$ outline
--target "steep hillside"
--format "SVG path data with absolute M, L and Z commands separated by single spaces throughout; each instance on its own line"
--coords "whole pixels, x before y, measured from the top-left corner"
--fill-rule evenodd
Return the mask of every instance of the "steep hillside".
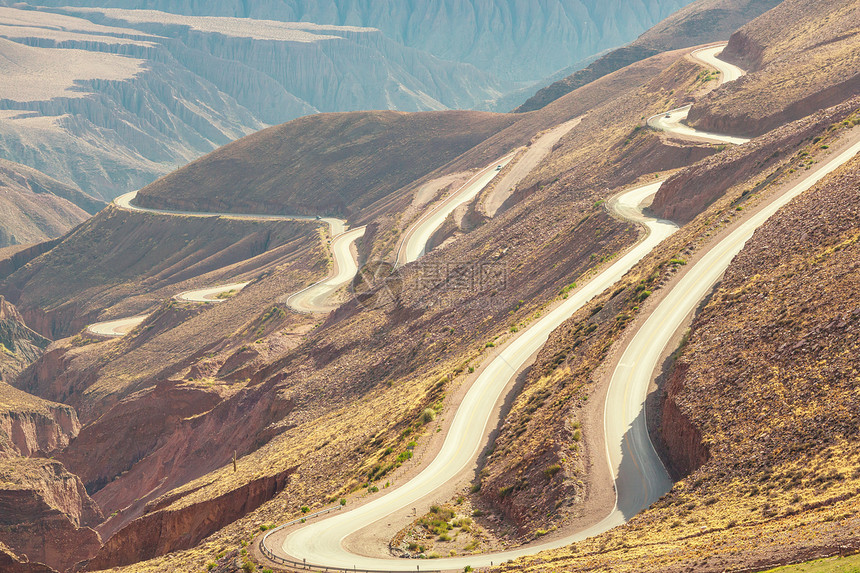
M 40 242 L 59 237 L 100 209 L 103 203 L 73 188 L 30 168 L 0 159 L 0 248 L 18 244 L 27 244 Z
M 43 563 L 61 571 L 67 570 L 80 561 L 87 559 L 100 544 L 100 537 L 90 526 L 102 521 L 103 517 L 97 505 L 87 494 L 78 478 L 70 473 L 58 462 L 51 460 L 28 458 L 0 459 L 0 526 L 0 544 L 4 544 L 19 555 L 26 555 L 31 561 Z M 17 571 L 27 569 L 11 569 Z
M 783 0 L 698 0 L 673 14 L 650 29 L 628 45 L 611 51 L 584 68 L 540 90 L 514 111 L 521 113 L 539 109 L 562 96 L 619 69 L 660 52 L 724 40 L 740 27 L 752 19 L 779 4 Z
M 724 53 L 728 61 L 736 61 L 752 70 L 742 81 L 726 87 L 724 91 L 696 103 L 689 114 L 689 124 L 705 130 L 750 135 L 758 135 L 785 123 L 805 116 L 819 109 L 834 105 L 860 93 L 860 4 L 855 0 L 836 0 L 831 2 L 811 3 L 800 0 L 786 0 L 774 9 L 746 25 L 733 35 Z
M 493 76 L 508 86 L 532 83 L 589 56 L 625 43 L 691 1 L 689 0 L 638 0 L 634 2 L 609 3 L 592 0 L 552 0 L 545 2 L 519 2 L 515 0 L 445 0 L 437 2 L 406 3 L 396 0 L 278 0 L 262 3 L 252 3 L 236 0 L 220 0 L 205 2 L 118 0 L 42 0 L 38 4 L 61 6 L 100 6 L 130 9 L 153 9 L 189 15 L 251 18 L 261 20 L 298 21 L 337 26 L 356 26 L 377 28 L 388 38 L 405 46 L 423 51 L 450 62 L 465 62 Z
M 280 300 L 328 272 L 327 235 L 316 222 L 250 221 L 224 217 L 177 217 L 106 209 L 0 283 L 35 329 L 64 337 L 14 381 L 20 389 L 73 406 L 84 426 L 54 456 L 83 486 L 106 518 L 95 525 L 100 547 L 84 543 L 91 570 L 182 572 L 242 566 L 262 530 L 344 499 L 348 506 L 405 480 L 430 459 L 460 398 L 492 355 L 636 242 L 642 231 L 608 211 L 605 202 L 624 189 L 681 170 L 655 210 L 681 203 L 689 222 L 623 279 L 555 331 L 531 368 L 515 380 L 474 482 L 451 494 L 451 501 L 476 506 L 475 523 L 501 546 L 536 539 L 612 508 L 613 493 L 601 443 L 605 373 L 620 343 L 678 276 L 722 234 L 823 158 L 856 139 L 856 99 L 797 122 L 736 150 L 687 142 L 644 128 L 644 117 L 721 92 L 685 50 L 663 52 L 606 76 L 528 114 L 366 112 L 308 117 L 247 137 L 148 187 L 139 199 L 158 206 L 291 212 L 336 203 L 339 213 L 369 225 L 357 252 L 367 265 L 345 292 L 345 303 L 327 316 L 294 313 Z M 832 547 L 850 539 L 856 490 L 853 406 L 853 317 L 856 214 L 855 164 L 822 185 L 804 205 L 825 204 L 817 215 L 807 206 L 783 224 L 800 227 L 794 237 L 778 226 L 765 233 L 778 236 L 740 256 L 724 288 L 704 311 L 667 386 L 669 400 L 652 404 L 672 454 L 688 454 L 686 469 L 695 471 L 659 503 L 623 527 L 583 543 L 503 567 L 513 569 L 716 570 L 772 562 L 790 553 Z M 528 144 L 542 131 L 584 114 L 580 122 L 562 137 L 492 218 L 469 205 L 471 221 L 454 240 L 389 276 L 374 259 L 389 255 L 401 229 L 417 216 L 416 196 L 426 178 L 466 171 Z M 781 373 L 798 366 L 799 399 L 792 401 L 766 368 L 771 353 L 808 351 L 785 330 L 766 354 L 754 353 L 759 337 L 767 346 L 770 327 L 813 334 L 810 353 L 829 344 L 827 365 L 784 358 Z M 252 281 L 242 292 L 217 304 L 183 303 L 170 298 L 182 289 L 231 280 Z M 105 340 L 80 331 L 86 322 L 152 311 L 148 319 L 124 338 Z M 814 309 L 815 321 L 782 324 L 763 286 L 786 293 L 795 309 Z M 702 357 L 719 344 L 716 335 L 733 340 L 714 357 L 731 377 L 713 376 Z M 679 181 L 720 180 L 737 173 L 729 188 L 709 187 L 687 193 Z M 779 391 L 763 396 L 758 385 L 745 383 L 746 353 L 760 380 Z M 766 433 L 762 412 L 802 418 Z M 814 283 L 804 278 L 829 258 L 840 263 Z M 830 252 L 795 249 L 824 235 Z M 791 253 L 792 276 L 781 275 L 779 253 Z M 818 283 L 832 293 L 812 302 Z M 830 415 L 813 401 L 835 400 Z M 834 368 L 811 383 L 813 368 Z M 736 414 L 737 423 L 719 416 L 718 407 Z M 823 461 L 828 455 L 839 464 L 835 475 Z M 785 487 L 800 483 L 798 500 Z
M 265 130 L 221 149 L 160 180 L 140 191 L 136 201 L 140 206 L 224 212 L 321 215 L 334 215 L 359 219 L 363 208 L 437 169 L 516 121 L 515 116 L 477 112 L 431 112 L 416 114 L 392 112 L 356 112 L 348 114 L 318 114 Z
M 184 571 L 204 566 L 221 552 L 236 549 L 262 526 L 300 513 L 300 506 L 319 507 L 334 498 L 366 492 L 369 471 L 381 489 L 387 480 L 398 479 L 410 440 L 418 440 L 415 457 L 424 456 L 438 425 L 423 412 L 447 409 L 444 394 L 453 394 L 471 379 L 469 371 L 504 342 L 558 296 L 563 287 L 614 257 L 636 238 L 636 230 L 610 216 L 598 201 L 638 176 L 636 165 L 648 156 L 655 170 L 692 159 L 689 149 L 664 144 L 658 136 L 642 134 L 633 151 L 624 142 L 639 123 L 643 109 L 659 108 L 671 89 L 681 99 L 702 89 L 696 79 L 701 69 L 679 52 L 662 55 L 631 70 L 631 79 L 614 78 L 621 95 L 606 98 L 607 85 L 561 103 L 544 117 L 591 111 L 590 120 L 556 151 L 547 186 L 535 185 L 505 212 L 399 275 L 395 301 L 374 293 L 375 285 L 356 284 L 355 291 L 371 293 L 353 298 L 325 320 L 281 310 L 271 302 L 284 292 L 285 276 L 298 288 L 298 266 L 287 275 L 264 274 L 238 296 L 214 308 L 195 310 L 169 304 L 129 337 L 115 342 L 88 342 L 86 335 L 64 341 L 19 379 L 23 389 L 69 401 L 77 407 L 86 426 L 59 458 L 81 479 L 105 513 L 118 513 L 97 528 L 106 543 L 89 565 L 94 569 L 120 565 L 164 571 Z M 457 287 L 432 271 L 453 261 L 471 261 L 503 270 L 503 276 L 488 277 Z M 89 252 L 85 242 L 56 249 L 57 253 Z M 480 153 L 502 148 L 502 139 L 493 141 Z M 18 271 L 19 288 L 27 290 L 26 274 Z M 106 223 L 100 214 L 90 234 Z M 239 454 L 235 470 L 231 460 L 234 449 Z

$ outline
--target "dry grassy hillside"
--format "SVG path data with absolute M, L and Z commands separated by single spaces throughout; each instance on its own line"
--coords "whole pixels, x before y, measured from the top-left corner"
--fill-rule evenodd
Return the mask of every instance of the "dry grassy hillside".
M 352 284 L 355 295 L 327 317 L 294 313 L 278 301 L 329 270 L 324 240 L 317 223 L 249 222 L 229 218 L 175 218 L 108 209 L 0 283 L 37 329 L 74 336 L 57 342 L 15 382 L 22 389 L 75 406 L 84 426 L 55 456 L 79 479 L 107 518 L 96 525 L 103 547 L 87 549 L 90 570 L 185 572 L 211 568 L 233 572 L 246 558 L 246 544 L 267 527 L 345 498 L 351 503 L 405 477 L 426 461 L 458 396 L 492 354 L 635 241 L 641 231 L 607 212 L 604 201 L 631 185 L 682 169 L 673 181 L 721 179 L 727 169 L 738 175 L 728 189 L 708 188 L 687 211 L 692 221 L 634 269 L 618 288 L 604 294 L 557 330 L 509 400 L 489 457 L 478 461 L 480 490 L 462 494 L 486 513 L 476 521 L 503 543 L 521 543 L 603 509 L 612 489 L 599 479 L 604 372 L 627 330 L 715 237 L 854 136 L 856 102 L 848 102 L 738 150 L 685 143 L 644 128 L 644 117 L 720 91 L 688 54 L 690 50 L 664 52 L 575 91 L 543 109 L 511 117 L 467 112 L 411 115 L 378 112 L 306 119 L 250 136 L 149 187 L 140 200 L 193 209 L 313 213 L 328 200 L 339 212 L 371 223 L 359 248 L 363 263 L 393 246 L 416 187 L 430 176 L 479 166 L 527 142 L 539 131 L 586 113 L 493 217 L 478 217 L 455 241 L 406 266 L 382 286 L 373 261 Z M 706 310 L 668 387 L 662 435 L 704 436 L 705 440 L 666 441 L 695 473 L 629 525 L 579 544 L 507 567 L 599 571 L 716 570 L 786 557 L 794 525 L 810 547 L 831 547 L 851 509 L 856 475 L 846 470 L 852 460 L 850 425 L 837 423 L 851 413 L 835 409 L 826 415 L 787 398 L 771 406 L 781 419 L 800 408 L 806 424 L 788 424 L 766 435 L 754 385 L 708 376 L 700 357 L 711 351 L 708 331 L 715 323 L 727 337 L 745 337 L 713 356 L 730 370 L 750 360 L 763 381 L 772 353 L 832 348 L 833 376 L 841 382 L 804 386 L 802 398 L 851 400 L 851 338 L 830 335 L 852 327 L 853 266 L 825 267 L 855 254 L 856 214 L 837 215 L 836 205 L 856 203 L 856 163 L 821 185 L 809 201 L 796 201 L 783 225 L 804 219 L 796 238 L 775 223 L 758 235 Z M 178 303 L 168 297 L 194 285 L 254 279 L 241 293 L 215 306 Z M 151 318 L 121 340 L 101 340 L 78 332 L 86 321 L 153 311 Z M 825 326 L 780 323 L 760 289 L 777 288 Z M 805 265 L 823 253 L 809 250 L 818 236 L 832 237 L 816 285 L 825 285 L 833 296 L 813 301 L 813 281 L 804 282 Z M 771 354 L 748 351 L 773 328 L 779 339 Z M 733 410 L 738 428 L 716 424 L 712 407 Z M 809 346 L 784 346 L 795 327 L 814 337 Z M 777 285 L 781 252 L 798 268 Z M 835 476 L 819 461 L 828 455 L 842 465 Z M 732 313 L 743 304 L 762 306 L 761 312 Z M 800 476 L 789 455 L 798 455 L 807 468 Z M 824 202 L 820 214 L 796 206 Z M 781 362 L 786 372 L 808 363 Z M 755 251 L 754 242 L 778 236 Z M 745 545 L 762 540 L 758 554 Z
M 860 93 L 860 3 L 856 0 L 835 0 L 824 2 L 810 2 L 803 0 L 785 0 L 780 5 L 749 23 L 733 35 L 725 51 L 726 58 L 750 69 L 752 73 L 697 103 L 690 112 L 689 123 L 702 129 L 727 133 L 758 135 L 825 107 L 829 107 Z
M 141 206 L 224 212 L 356 216 L 366 206 L 435 170 L 514 122 L 518 118 L 506 115 L 474 112 L 430 112 L 413 114 L 380 111 L 314 115 L 265 130 L 226 146 L 144 188 L 136 200 Z

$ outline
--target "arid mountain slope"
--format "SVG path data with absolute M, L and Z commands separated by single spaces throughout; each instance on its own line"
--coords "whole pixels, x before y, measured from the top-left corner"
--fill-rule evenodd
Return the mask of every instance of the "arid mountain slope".
M 407 133 L 415 140 L 439 133 L 437 154 L 482 153 L 492 154 L 523 143 L 557 117 L 593 110 L 594 118 L 561 148 L 575 156 L 566 162 L 554 158 L 555 171 L 543 172 L 552 181 L 574 167 L 590 176 L 565 178 L 564 186 L 536 187 L 515 206 L 443 251 L 428 256 L 430 266 L 471 259 L 503 270 L 502 276 L 461 289 L 430 278 L 422 264 L 404 269 L 398 303 L 378 306 L 373 296 L 355 298 L 320 324 L 317 317 L 293 314 L 272 303 L 326 271 L 316 223 L 282 223 L 281 235 L 271 230 L 270 250 L 227 251 L 226 244 L 261 233 L 272 225 L 214 218 L 189 220 L 106 209 L 48 252 L 17 271 L 4 283 L 3 292 L 13 293 L 33 325 L 48 332 L 71 336 L 105 308 L 102 318 L 126 316 L 156 307 L 151 319 L 122 340 L 98 341 L 83 334 L 55 343 L 45 356 L 19 377 L 20 388 L 75 405 L 85 427 L 58 457 L 80 479 L 106 514 L 117 514 L 97 527 L 105 542 L 91 567 L 131 564 L 179 549 L 177 570 L 189 570 L 213 558 L 209 543 L 193 548 L 214 532 L 216 543 L 233 545 L 263 520 L 278 521 L 304 504 L 319 506 L 327 497 L 357 491 L 373 463 L 394 464 L 408 442 L 406 436 L 424 431 L 422 410 L 441 402 L 444 386 L 460 384 L 468 373 L 463 363 L 481 360 L 496 337 L 510 334 L 510 324 L 523 323 L 572 280 L 624 248 L 636 237 L 633 229 L 609 216 L 597 202 L 606 186 L 635 180 L 636 162 L 650 156 L 656 169 L 690 158 L 688 150 L 644 135 L 631 153 L 623 143 L 639 122 L 643 106 L 658 106 L 673 88 L 679 99 L 704 88 L 695 81 L 700 69 L 680 53 L 670 53 L 638 66 L 577 98 L 575 94 L 539 115 L 421 114 L 397 122 L 416 127 Z M 158 303 L 195 282 L 220 279 L 258 278 L 238 295 L 216 306 Z M 479 118 L 486 137 L 515 122 L 529 122 L 532 131 L 491 139 L 482 150 L 457 134 Z M 369 149 L 359 162 L 387 161 L 390 148 Z M 372 252 L 385 240 L 369 231 L 360 252 Z M 214 162 L 209 181 L 236 164 Z M 376 196 L 348 195 L 357 210 Z M 401 116 L 385 114 L 346 114 L 346 119 Z M 410 177 L 418 177 L 444 163 L 436 160 Z M 427 117 L 450 128 L 428 131 Z M 423 160 L 421 143 L 403 139 Z M 230 461 L 234 450 L 240 455 L 235 474 Z M 155 235 L 163 249 L 148 252 Z M 351 412 L 365 412 L 359 428 Z M 358 122 L 372 136 L 374 123 Z M 555 263 L 549 274 L 542 270 L 549 259 Z
M 100 545 L 100 537 L 90 526 L 99 523 L 103 517 L 97 505 L 87 494 L 79 478 L 71 474 L 57 461 L 44 459 L 20 457 L 0 460 L 0 544 L 5 544 L 17 555 L 26 555 L 30 561 L 42 563 L 61 571 L 70 569 L 78 562 L 87 558 L 92 551 Z M 4 570 L 5 571 L 28 571 L 23 568 Z
M 327 261 L 319 251 L 322 225 L 316 222 L 254 221 L 213 217 L 188 217 L 156 216 L 125 211 L 111 206 L 78 228 L 53 249 L 19 269 L 3 282 L 3 290 L 16 305 L 31 327 L 52 339 L 72 335 L 91 322 L 135 315 L 160 306 L 164 300 L 184 290 L 205 285 L 234 283 L 239 276 L 251 278 L 296 256 L 313 256 L 304 271 L 325 272 Z
M 626 66 L 661 52 L 724 40 L 745 23 L 779 4 L 783 0 L 697 0 L 666 18 L 628 45 L 611 51 L 584 68 L 540 90 L 514 111 L 521 113 L 536 110 L 572 91 Z
M 696 103 L 689 114 L 689 124 L 705 130 L 747 135 L 757 135 L 822 108 L 829 107 L 860 93 L 860 4 L 855 0 L 839 0 L 812 3 L 799 0 L 786 0 L 774 9 L 754 20 L 733 34 L 724 53 L 729 61 L 736 61 L 753 71 L 740 81 L 727 86 L 724 90 Z
M 137 204 L 148 207 L 224 212 L 347 216 L 351 218 L 360 217 L 363 208 L 380 199 L 390 200 L 393 192 L 444 165 L 514 122 L 517 118 L 509 115 L 474 112 L 430 112 L 415 114 L 381 111 L 314 115 L 263 131 L 223 148 L 144 188 L 137 196 Z
M 348 302 L 294 345 L 282 345 L 288 334 L 315 324 L 291 313 L 269 313 L 259 301 L 275 299 L 277 281 L 265 276 L 236 298 L 182 323 L 182 338 L 224 335 L 220 327 L 200 332 L 214 312 L 254 316 L 250 309 L 275 317 L 262 335 L 244 328 L 184 360 L 175 354 L 171 365 L 140 374 L 138 361 L 155 350 L 129 339 L 116 346 L 104 342 L 75 349 L 65 345 L 31 369 L 24 386 L 33 392 L 69 392 L 88 424 L 62 458 L 72 472 L 79 473 L 105 512 L 120 512 L 98 528 L 107 542 L 89 566 L 94 569 L 120 565 L 178 571 L 203 566 L 224 547 L 233 547 L 265 523 L 284 520 L 304 504 L 315 507 L 349 492 L 363 491 L 373 466 L 388 469 L 372 472 L 378 486 L 397 477 L 396 466 L 411 439 L 437 427 L 422 413 L 429 407 L 444 408 L 443 392 L 454 392 L 492 349 L 528 322 L 569 283 L 610 259 L 635 238 L 635 230 L 608 215 L 599 202 L 612 186 L 636 180 L 634 165 L 647 155 L 655 168 L 690 158 L 688 149 L 663 144 L 658 136 L 644 136 L 630 153 L 624 142 L 640 121 L 643 107 L 656 106 L 674 88 L 680 99 L 703 88 L 696 79 L 701 69 L 681 53 L 660 55 L 651 65 L 631 71 L 641 82 L 610 102 L 597 98 L 589 126 L 576 132 L 563 148 L 570 156 L 566 162 L 555 156 L 555 171 L 543 174 L 561 181 L 522 195 L 518 204 L 441 251 L 403 269 L 394 301 L 372 292 Z M 467 283 L 451 282 L 445 278 L 453 261 L 471 261 L 503 272 Z M 137 456 L 117 456 L 133 438 L 119 420 L 146 420 Z M 169 405 L 178 409 L 163 428 L 149 413 Z M 168 323 L 162 341 L 175 340 L 181 330 Z M 355 289 L 362 293 L 374 277 L 366 272 Z M 60 386 L 52 386 L 60 363 L 65 371 Z M 235 473 L 229 459 L 234 448 L 240 455 Z M 161 532 L 175 530 L 190 532 L 187 538 Z M 86 380 L 87 390 L 74 389 L 75 380 Z M 151 563 L 131 565 L 173 551 Z M 118 403 L 103 392 L 126 396 Z M 353 416 L 356 411 L 363 412 L 360 425 Z
M 59 237 L 100 209 L 104 204 L 72 187 L 64 184 L 31 168 L 0 159 L 0 248 L 13 245 L 35 243 Z
M 722 162 L 702 158 L 723 154 L 744 178 L 728 190 L 710 189 L 689 212 L 706 209 L 614 288 L 557 330 L 532 369 L 516 382 L 489 459 L 481 459 L 480 491 L 461 493 L 487 512 L 481 524 L 504 541 L 519 542 L 573 522 L 608 498 L 611 488 L 589 479 L 600 460 L 601 368 L 625 332 L 710 240 L 767 199 L 773 186 L 742 192 L 764 178 L 789 161 L 784 177 L 802 177 L 806 164 L 843 145 L 856 118 L 843 102 L 816 136 L 803 120 L 792 126 L 778 150 L 751 143 L 749 154 L 680 141 L 644 128 L 644 117 L 706 95 L 716 83 L 684 50 L 661 53 L 568 94 L 539 111 L 515 116 L 437 112 L 408 116 L 387 112 L 308 118 L 261 133 L 200 161 L 210 170 L 184 170 L 156 185 L 159 200 L 192 197 L 210 207 L 238 204 L 249 191 L 228 173 L 244 164 L 245 179 L 287 183 L 283 170 L 304 183 L 278 195 L 292 208 L 327 191 L 307 165 L 293 168 L 296 125 L 319 126 L 309 148 L 323 152 L 332 174 L 339 167 L 365 179 L 335 182 L 345 213 L 369 223 L 358 253 L 370 264 L 358 275 L 340 308 L 326 317 L 293 313 L 278 301 L 327 272 L 326 237 L 314 223 L 255 223 L 228 218 L 180 218 L 106 209 L 49 251 L 13 273 L 0 286 L 38 330 L 66 336 L 15 381 L 24 390 L 74 406 L 85 426 L 56 457 L 82 482 L 107 519 L 96 526 L 104 545 L 88 550 L 90 570 L 184 572 L 246 559 L 242 549 L 260 530 L 345 498 L 349 504 L 401 480 L 429 457 L 459 394 L 493 353 L 636 240 L 639 229 L 612 216 L 603 203 L 622 189 L 680 168 L 699 177 L 721 172 Z M 713 567 L 736 564 L 747 557 L 743 543 L 781 527 L 762 511 L 766 498 L 760 490 L 742 500 L 753 510 L 742 515 L 724 502 L 741 490 L 708 475 L 702 483 L 686 480 L 665 501 L 628 526 L 591 541 L 513 567 L 647 570 L 700 568 L 699 557 L 678 546 L 710 543 L 709 552 L 735 539 L 739 557 L 721 555 Z M 539 131 L 585 113 L 583 121 L 564 136 L 493 218 L 479 216 L 453 241 L 389 277 L 373 259 L 389 253 L 421 179 L 474 167 L 528 143 Z M 214 305 L 177 303 L 169 297 L 185 287 L 227 280 L 253 280 L 240 294 Z M 132 315 L 147 309 L 155 314 L 123 339 L 105 341 L 78 332 L 88 320 Z M 398 145 L 418 154 L 402 175 L 385 164 Z M 848 493 L 848 478 L 809 500 L 811 504 Z M 671 413 L 665 417 L 667 427 L 696 434 Z M 430 158 L 423 156 L 427 139 L 439 145 Z M 696 404 L 676 391 L 678 409 Z M 264 151 L 277 158 L 274 166 L 256 158 Z M 694 454 L 709 445 L 684 440 Z M 484 139 L 464 134 L 480 125 Z M 813 535 L 810 542 L 825 545 L 832 539 Z M 762 165 L 760 153 L 779 155 Z M 248 202 L 241 207 L 276 207 Z

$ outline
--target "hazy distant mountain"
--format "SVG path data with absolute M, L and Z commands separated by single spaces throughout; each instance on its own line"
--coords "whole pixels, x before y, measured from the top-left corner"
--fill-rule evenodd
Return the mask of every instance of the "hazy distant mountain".
M 379 29 L 384 36 L 403 45 L 424 51 L 446 60 L 472 64 L 502 81 L 523 84 L 540 80 L 586 57 L 628 42 L 692 0 L 443 0 L 422 1 L 408 0 L 269 0 L 258 2 L 239 0 L 41 0 L 36 4 L 60 6 L 94 6 L 133 9 L 149 9 L 196 16 L 227 16 L 343 26 L 373 27 Z
M 140 187 L 218 147 L 263 128 L 317 112 L 389 109 L 407 111 L 454 109 L 510 109 L 530 95 L 526 87 L 601 50 L 625 43 L 691 0 L 549 0 L 542 2 L 511 0 L 443 0 L 428 2 L 389 0 L 273 0 L 265 2 L 152 0 L 42 0 L 41 8 L 0 0 L 0 45 L 0 72 L 11 81 L 0 83 L 0 158 L 30 166 L 92 195 L 107 199 Z

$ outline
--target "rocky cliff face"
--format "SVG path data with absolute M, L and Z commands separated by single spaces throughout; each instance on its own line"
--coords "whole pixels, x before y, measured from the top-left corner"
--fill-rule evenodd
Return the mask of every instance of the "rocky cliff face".
M 150 11 L 129 12 L 118 10 L 71 12 L 67 15 L 1 8 L 0 51 L 21 77 L 46 78 L 42 81 L 4 86 L 0 93 L 0 156 L 35 168 L 107 199 L 140 187 L 176 167 L 222 145 L 261 128 L 315 112 L 366 109 L 400 109 L 410 111 L 474 106 L 477 102 L 493 98 L 500 88 L 487 74 L 469 65 L 440 59 L 396 43 L 374 29 L 223 18 L 193 18 Z
M 104 519 L 95 502 L 87 495 L 80 480 L 75 476 L 67 472 L 60 462 L 40 459 L 14 458 L 0 462 L 0 541 L 20 556 L 26 556 L 29 560 L 46 564 L 60 571 L 67 571 L 78 562 L 90 558 L 101 546 L 100 536 L 91 528 Z
M 55 403 L 41 400 L 14 388 L 0 381 L 0 395 L 4 400 L 0 415 L 0 457 L 29 456 L 54 452 L 66 446 L 76 436 L 80 429 L 80 424 L 74 410 L 70 407 Z
M 0 381 L 8 380 L 16 375 L 40 356 L 48 345 L 49 341 L 27 327 L 22 317 L 14 306 L 0 296 Z

